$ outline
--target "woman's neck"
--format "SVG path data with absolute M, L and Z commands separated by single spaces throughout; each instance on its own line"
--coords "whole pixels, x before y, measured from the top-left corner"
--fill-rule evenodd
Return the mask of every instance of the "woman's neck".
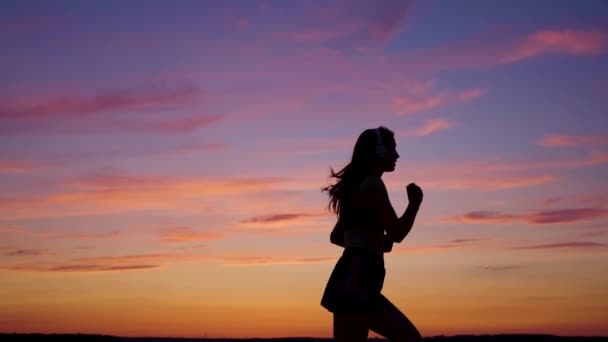
M 370 175 L 375 176 L 381 178 L 384 172 L 384 170 L 379 166 L 375 166 L 371 169 L 370 174 Z

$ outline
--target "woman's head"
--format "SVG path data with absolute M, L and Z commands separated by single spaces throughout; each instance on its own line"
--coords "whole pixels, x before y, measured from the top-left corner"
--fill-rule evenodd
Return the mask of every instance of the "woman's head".
M 336 173 L 333 169 L 330 169 L 331 177 L 337 179 L 336 183 L 322 189 L 329 193 L 330 199 L 329 207 L 335 212 L 339 214 L 344 205 L 348 205 L 347 199 L 365 177 L 371 175 L 381 176 L 385 172 L 390 172 L 394 171 L 396 164 L 396 160 L 400 157 L 396 151 L 396 145 L 393 132 L 383 126 L 372 129 L 367 129 L 360 134 L 355 144 L 351 160 L 343 169 Z
M 355 145 L 350 163 L 356 168 L 367 175 L 371 174 L 375 174 L 379 176 L 384 172 L 392 172 L 395 168 L 396 162 L 399 157 L 396 151 L 396 144 L 393 132 L 384 126 L 372 129 L 367 129 L 361 133 Z

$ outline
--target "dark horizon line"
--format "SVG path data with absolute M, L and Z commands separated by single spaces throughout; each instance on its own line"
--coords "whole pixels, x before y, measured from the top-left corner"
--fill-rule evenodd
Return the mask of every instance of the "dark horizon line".
M 129 337 L 125 336 L 79 333 L 10 333 L 0 332 L 3 341 L 8 341 L 3 337 L 14 338 L 20 341 L 32 341 L 32 338 L 38 337 L 46 340 L 61 337 L 65 340 L 70 341 L 122 341 L 127 340 L 150 341 L 227 341 L 243 341 L 308 342 L 332 341 L 333 337 L 271 337 L 267 338 L 261 337 L 236 337 L 232 338 L 226 337 L 169 337 L 137 336 Z M 567 336 L 542 333 L 503 333 L 499 334 L 471 334 L 449 335 L 436 335 L 423 337 L 424 340 L 449 340 L 461 342 L 465 339 L 469 342 L 472 338 L 478 342 L 486 341 L 499 342 L 521 341 L 550 342 L 562 341 L 566 339 L 571 341 L 574 339 L 598 342 L 608 342 L 608 336 L 594 335 L 584 336 L 586 335 Z M 387 339 L 379 337 L 369 337 L 367 340 L 382 341 Z

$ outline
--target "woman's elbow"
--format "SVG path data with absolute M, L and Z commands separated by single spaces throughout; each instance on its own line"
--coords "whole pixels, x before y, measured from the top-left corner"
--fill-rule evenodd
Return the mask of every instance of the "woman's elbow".
M 407 232 L 399 230 L 400 229 L 396 229 L 389 232 L 387 232 L 387 236 L 393 241 L 397 243 L 401 243 L 403 241 L 407 234 Z
M 405 236 L 406 235 L 399 234 L 397 235 L 392 236 L 392 240 L 397 243 L 401 243 L 404 240 Z

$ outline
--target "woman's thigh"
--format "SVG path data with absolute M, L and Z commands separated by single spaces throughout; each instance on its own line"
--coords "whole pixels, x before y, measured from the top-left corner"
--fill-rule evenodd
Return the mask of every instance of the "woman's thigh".
M 371 317 L 369 326 L 371 330 L 385 337 L 392 342 L 418 342 L 422 341 L 421 335 L 411 321 L 397 308 L 387 299 L 385 297 L 385 301 L 381 308 Z
M 335 342 L 367 342 L 368 334 L 372 317 L 368 314 L 344 313 L 334 313 L 333 328 Z

